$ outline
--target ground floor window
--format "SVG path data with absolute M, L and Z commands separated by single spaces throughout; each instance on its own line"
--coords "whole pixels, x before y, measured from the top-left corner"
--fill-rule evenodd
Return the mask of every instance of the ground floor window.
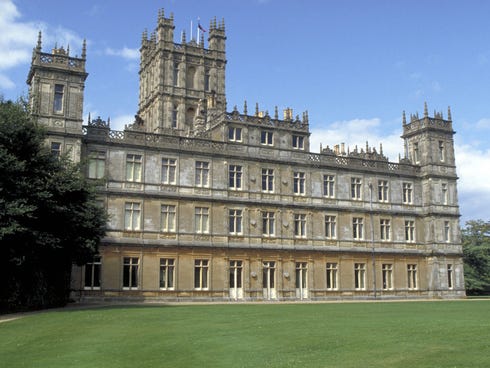
M 160 258 L 160 274 L 159 283 L 161 289 L 174 289 L 174 282 L 175 260 L 167 258 Z
M 123 288 L 128 289 L 137 289 L 138 287 L 139 257 L 124 257 L 123 262 Z
M 336 263 L 327 263 L 326 266 L 326 285 L 328 290 L 335 290 L 338 288 L 337 286 L 338 268 L 338 264 Z
M 194 272 L 194 288 L 197 289 L 208 289 L 209 264 L 209 261 L 204 259 L 196 259 L 195 261 Z
M 85 289 L 100 289 L 101 283 L 101 257 L 97 256 L 90 262 L 85 265 L 85 280 L 84 285 Z
M 392 290 L 393 288 L 393 265 L 391 264 L 382 264 L 382 286 L 384 290 Z
M 415 264 L 408 264 L 407 267 L 407 285 L 408 289 L 413 289 L 411 290 L 417 289 L 417 265 Z
M 366 264 L 364 263 L 355 263 L 354 267 L 355 287 L 356 290 L 365 290 L 365 284 L 366 268 Z
M 448 288 L 451 289 L 453 288 L 453 266 L 452 264 L 448 264 L 447 267 L 447 272 L 448 284 Z

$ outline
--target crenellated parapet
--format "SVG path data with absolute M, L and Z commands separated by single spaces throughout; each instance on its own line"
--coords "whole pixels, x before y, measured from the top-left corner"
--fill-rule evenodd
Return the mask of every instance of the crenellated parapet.
M 425 102 L 424 107 L 424 114 L 422 118 L 420 118 L 418 112 L 414 114 L 410 114 L 410 119 L 408 123 L 404 111 L 402 116 L 403 124 L 403 136 L 407 137 L 423 130 L 438 130 L 442 132 L 446 132 L 452 134 L 454 133 L 452 125 L 452 120 L 450 107 L 448 107 L 447 119 L 444 119 L 443 113 L 434 111 L 434 114 L 431 118 L 428 113 L 427 105 Z

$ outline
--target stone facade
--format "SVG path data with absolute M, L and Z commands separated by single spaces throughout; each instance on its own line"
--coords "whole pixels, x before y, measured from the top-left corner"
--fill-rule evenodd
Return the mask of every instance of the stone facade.
M 379 298 L 457 298 L 465 296 L 451 115 L 444 119 L 441 112 L 429 117 L 426 106 L 423 117 L 412 115 L 408 123 L 403 116 L 404 157 L 397 163 L 388 161 L 382 151 L 368 146 L 350 151 L 342 145 L 323 148 L 320 153 L 310 153 L 308 113 L 294 117 L 291 109 L 285 109 L 280 118 L 277 107 L 272 115 L 258 110 L 249 115 L 246 102 L 241 113 L 236 107 L 230 112 L 226 111 L 225 80 L 225 24 L 211 21 L 207 49 L 203 39 L 187 41 L 184 33 L 180 44 L 173 41 L 173 16 L 166 18 L 162 9 L 158 16 L 157 29 L 149 36 L 144 32 L 141 47 L 140 91 L 139 109 L 134 122 L 122 131 L 111 131 L 109 122 L 92 118 L 82 127 L 82 103 L 85 78 L 85 46 L 81 58 L 71 57 L 64 49 L 56 49 L 50 54 L 41 52 L 41 38 L 35 50 L 28 79 L 33 115 L 49 129 L 49 143 L 54 151 L 71 152 L 73 159 L 86 162 L 86 176 L 101 181 L 98 194 L 110 217 L 107 233 L 94 262 L 73 270 L 74 297 L 85 300 L 313 300 Z

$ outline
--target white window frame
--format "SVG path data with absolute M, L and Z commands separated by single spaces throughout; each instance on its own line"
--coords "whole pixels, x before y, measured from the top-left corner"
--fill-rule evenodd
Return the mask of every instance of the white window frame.
M 325 215 L 325 237 L 328 239 L 336 239 L 336 215 Z
M 141 217 L 142 207 L 141 202 L 125 202 L 125 206 L 124 227 L 126 231 L 137 231 L 141 230 Z
M 307 234 L 306 235 L 307 229 L 307 215 L 303 213 L 297 213 L 295 214 L 294 215 L 294 233 L 295 237 L 300 238 L 306 238 Z
M 209 290 L 209 259 L 195 259 L 194 266 L 194 290 Z
M 354 200 L 362 200 L 362 178 L 358 177 L 351 177 L 351 199 Z
M 84 290 L 101 290 L 101 281 L 102 263 L 101 256 L 95 256 L 91 261 L 86 263 L 84 271 Z M 87 282 L 88 277 L 90 282 L 88 284 Z
M 125 173 L 126 177 L 126 181 L 131 182 L 141 182 L 142 179 L 143 157 L 141 154 L 126 154 L 126 171 Z
M 444 221 L 443 227 L 444 225 L 443 232 L 443 241 L 447 243 L 449 243 L 451 240 L 451 230 L 450 221 Z
M 446 158 L 445 150 L 445 146 L 444 141 L 440 140 L 438 142 L 438 157 L 440 162 L 444 162 Z
M 304 143 L 305 137 L 301 135 L 293 135 L 292 138 L 292 148 L 298 150 L 304 150 Z
M 166 204 L 162 204 L 161 207 L 161 226 L 160 228 L 162 232 L 174 233 L 176 230 L 176 205 Z
M 173 158 L 163 157 L 162 160 L 162 179 L 161 177 L 162 181 L 163 184 L 174 185 L 176 184 L 177 160 L 178 159 Z
M 449 202 L 448 197 L 449 199 L 448 192 L 448 183 L 441 183 L 441 201 L 443 205 L 448 205 Z
M 123 281 L 122 279 L 123 290 L 137 290 L 139 287 L 139 283 L 140 261 L 139 257 L 123 257 Z M 126 272 L 128 276 L 128 283 L 125 285 Z
M 269 130 L 261 130 L 261 136 L 260 141 L 261 145 L 273 146 L 274 142 L 273 136 L 273 132 Z
M 275 212 L 269 211 L 262 211 L 262 235 L 266 237 L 274 237 L 275 235 Z
M 242 235 L 243 233 L 243 210 L 241 209 L 229 209 L 229 234 L 232 235 Z
M 61 84 L 55 84 L 54 86 L 53 107 L 53 112 L 56 114 L 62 114 L 64 109 L 65 91 L 65 86 Z
M 389 219 L 380 219 L 380 240 L 383 241 L 390 241 L 391 239 L 391 220 Z
M 324 174 L 323 177 L 323 196 L 330 198 L 335 198 L 335 175 L 328 174 Z
M 365 290 L 366 288 L 366 263 L 355 263 L 354 266 L 354 286 L 355 290 Z
M 410 290 L 417 290 L 418 288 L 417 275 L 417 265 L 415 264 L 407 264 L 407 288 Z
M 89 153 L 88 172 L 88 177 L 91 179 L 101 179 L 105 176 L 106 156 L 106 151 L 93 151 Z
M 207 207 L 195 207 L 195 232 L 199 234 L 208 234 L 209 232 L 209 208 Z
M 389 202 L 389 184 L 387 180 L 378 180 L 378 201 L 381 202 Z
M 199 161 L 199 160 L 195 162 L 195 183 L 196 187 L 209 187 L 210 177 L 210 163 L 207 161 Z
M 243 167 L 240 165 L 229 165 L 229 189 L 236 190 L 240 190 L 242 189 Z
M 392 290 L 394 289 L 393 284 L 393 264 L 382 264 L 382 289 L 385 290 Z
M 306 176 L 305 172 L 294 172 L 293 183 L 293 193 L 296 195 L 305 195 L 306 180 Z
M 160 290 L 174 290 L 175 286 L 175 258 L 160 258 L 159 277 L 159 286 Z
M 228 126 L 228 140 L 234 142 L 242 142 L 242 135 L 243 131 L 241 127 Z
M 403 197 L 402 199 L 404 204 L 413 204 L 413 183 L 405 182 L 403 182 L 402 185 L 402 193 Z
M 338 263 L 336 262 L 327 262 L 326 265 L 326 289 L 329 290 L 338 290 Z
M 405 220 L 405 227 L 404 225 L 405 233 L 405 241 L 410 243 L 414 243 L 415 241 L 415 221 L 413 220 Z
M 353 239 L 356 240 L 363 240 L 364 238 L 364 218 L 360 217 L 353 217 L 352 220 L 352 231 Z
M 262 191 L 265 192 L 273 193 L 274 191 L 274 169 L 267 168 L 263 168 L 262 171 Z

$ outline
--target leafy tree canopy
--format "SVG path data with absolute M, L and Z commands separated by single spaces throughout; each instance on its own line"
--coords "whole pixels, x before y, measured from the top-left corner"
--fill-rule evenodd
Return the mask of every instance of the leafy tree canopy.
M 482 220 L 472 220 L 465 223 L 467 224 L 462 230 L 463 253 L 466 290 L 469 295 L 487 294 L 490 293 L 490 222 L 486 222 Z
M 98 252 L 98 244 L 105 232 L 106 214 L 98 204 L 93 185 L 84 179 L 78 166 L 74 164 L 66 157 L 54 157 L 45 144 L 45 131 L 33 122 L 24 104 L 5 101 L 0 98 L 0 275 L 2 275 L 2 287 L 0 291 L 0 309 L 36 308 L 64 304 L 68 298 L 72 263 L 83 264 L 90 260 Z

